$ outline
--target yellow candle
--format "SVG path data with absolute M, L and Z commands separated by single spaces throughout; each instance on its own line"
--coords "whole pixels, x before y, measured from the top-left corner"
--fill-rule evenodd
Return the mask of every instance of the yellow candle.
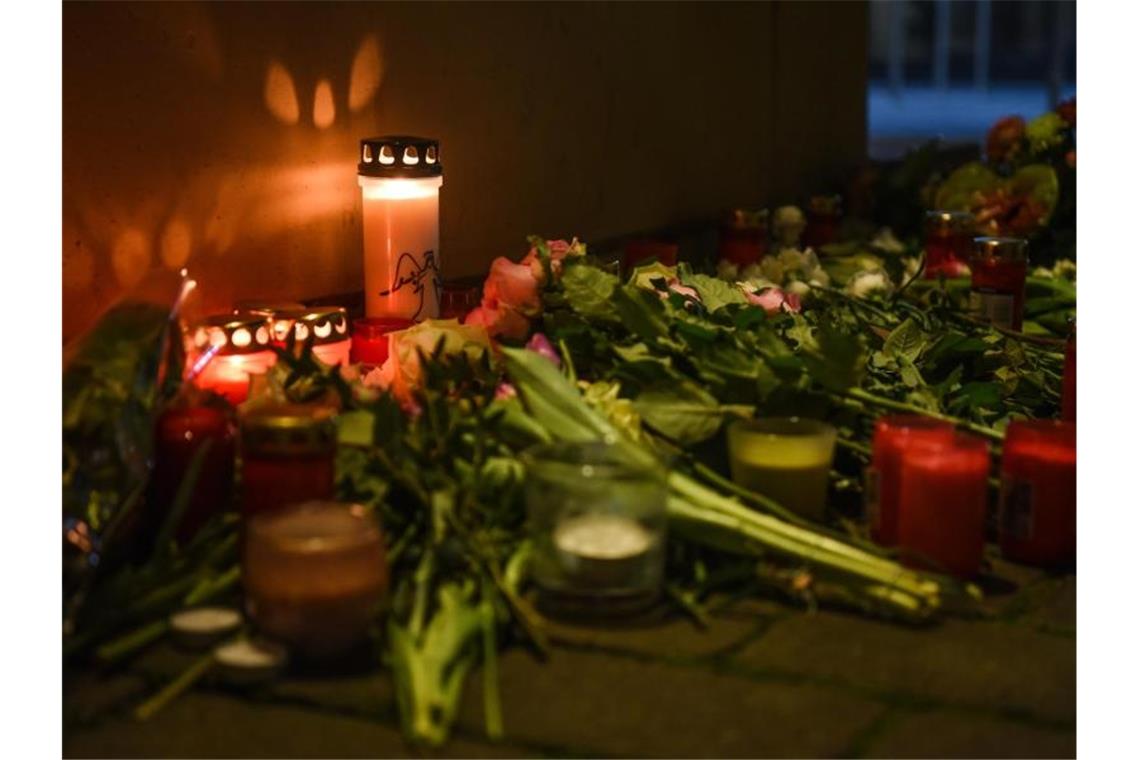
M 729 427 L 728 435 L 732 477 L 737 484 L 775 500 L 783 506 L 810 519 L 822 520 L 825 515 L 828 481 L 836 435 L 835 429 L 821 422 L 791 417 L 736 422 Z
M 422 138 L 392 136 L 365 139 L 361 143 L 361 159 L 358 170 L 363 199 L 364 265 L 367 316 L 414 319 L 439 318 L 439 189 L 443 182 L 437 142 Z

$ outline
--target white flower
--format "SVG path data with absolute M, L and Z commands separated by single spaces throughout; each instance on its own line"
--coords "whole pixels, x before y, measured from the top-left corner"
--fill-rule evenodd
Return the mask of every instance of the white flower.
M 889 277 L 881 270 L 859 272 L 853 276 L 847 285 L 846 289 L 849 294 L 859 298 L 865 297 L 873 292 L 890 290 L 891 284 Z
M 795 270 L 804 271 L 806 262 L 804 254 L 794 247 L 785 247 L 778 253 L 778 260 L 785 270 Z
M 1053 279 L 1054 273 L 1052 269 L 1039 266 L 1032 271 L 1030 276 L 1038 278 Z
M 808 276 L 808 280 L 811 284 L 823 287 L 826 287 L 830 285 L 830 275 L 821 267 L 807 274 Z
M 1075 282 L 1076 281 L 1077 269 L 1075 262 L 1069 259 L 1059 259 L 1055 264 L 1053 270 L 1053 276 L 1059 279 L 1064 279 Z
M 798 207 L 790 205 L 778 208 L 772 216 L 772 227 L 776 240 L 784 245 L 792 246 L 797 244 L 806 225 L 806 221 L 803 213 Z
M 806 282 L 796 280 L 790 283 L 786 286 L 785 290 L 790 293 L 803 297 L 810 293 L 812 287 Z
M 729 280 L 735 280 L 739 273 L 739 269 L 738 265 L 727 259 L 721 259 L 717 265 L 717 275 L 720 279 Z
M 902 242 L 898 240 L 890 227 L 882 227 L 870 242 L 870 246 L 887 253 L 901 253 L 905 251 L 905 247 Z
M 756 263 L 751 263 L 740 273 L 742 279 L 751 280 L 761 278 L 764 276 L 763 270 L 760 264 Z
M 920 261 L 920 257 L 913 257 L 905 258 L 905 257 L 901 259 L 904 269 L 904 280 L 909 279 L 917 275 L 919 269 Z
M 766 256 L 760 263 L 761 276 L 765 279 L 778 284 L 783 282 L 784 276 L 784 268 L 778 259 L 772 256 Z

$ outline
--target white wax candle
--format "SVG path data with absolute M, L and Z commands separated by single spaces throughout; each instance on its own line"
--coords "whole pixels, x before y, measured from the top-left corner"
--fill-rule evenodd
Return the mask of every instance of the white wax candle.
M 634 582 L 655 541 L 654 535 L 636 520 L 616 515 L 602 514 L 590 514 L 564 520 L 554 529 L 553 540 L 564 569 L 569 573 L 572 580 L 593 586 L 619 588 Z

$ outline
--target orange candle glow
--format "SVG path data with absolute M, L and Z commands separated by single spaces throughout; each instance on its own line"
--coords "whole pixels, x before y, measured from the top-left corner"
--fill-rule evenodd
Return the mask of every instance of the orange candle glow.
M 416 137 L 386 136 L 362 140 L 358 177 L 363 197 L 363 218 L 366 313 L 367 317 L 397 317 L 415 320 L 438 317 L 440 301 L 439 248 L 439 190 L 443 180 L 437 140 Z
M 188 349 L 190 378 L 197 387 L 215 392 L 223 396 L 231 403 L 237 405 L 246 400 L 252 375 L 266 373 L 276 362 L 276 355 L 271 348 L 268 320 L 262 313 L 245 313 L 217 315 L 206 319 L 193 329 Z

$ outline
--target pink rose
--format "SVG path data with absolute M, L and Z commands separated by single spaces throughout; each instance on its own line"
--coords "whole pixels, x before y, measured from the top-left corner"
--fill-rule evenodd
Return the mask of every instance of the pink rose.
M 800 313 L 802 306 L 802 302 L 799 296 L 793 293 L 787 293 L 777 287 L 770 287 L 754 293 L 746 290 L 745 295 L 749 303 L 761 307 L 769 315 L 778 314 L 781 310 L 793 313 Z
M 551 270 L 555 277 L 560 277 L 563 259 L 569 256 L 584 255 L 585 251 L 584 246 L 575 238 L 571 243 L 564 240 L 550 240 L 546 241 L 550 256 Z M 536 279 L 541 284 L 545 284 L 545 273 L 538 252 L 537 248 L 532 247 L 524 258 L 521 263 L 531 267 Z
M 490 272 L 484 286 L 484 303 L 491 301 L 514 309 L 528 315 L 537 314 L 542 307 L 539 292 L 539 283 L 530 264 L 516 264 L 504 257 L 498 257 L 493 261 Z
M 694 288 L 681 284 L 680 280 L 675 277 L 667 281 L 667 286 L 669 290 L 691 300 L 700 301 L 699 294 Z
M 526 344 L 526 348 L 539 354 L 551 361 L 556 367 L 561 367 L 561 360 L 558 353 L 549 340 L 543 333 L 535 333 Z
M 511 384 L 507 382 L 501 382 L 496 388 L 494 396 L 495 400 L 509 400 L 518 396 L 517 389 Z
M 525 338 L 530 328 L 529 320 L 524 316 L 513 309 L 507 307 L 496 301 L 484 298 L 482 305 L 468 313 L 464 321 L 466 325 L 482 325 L 490 336 L 494 337 L 503 336 L 514 339 L 521 339 Z

